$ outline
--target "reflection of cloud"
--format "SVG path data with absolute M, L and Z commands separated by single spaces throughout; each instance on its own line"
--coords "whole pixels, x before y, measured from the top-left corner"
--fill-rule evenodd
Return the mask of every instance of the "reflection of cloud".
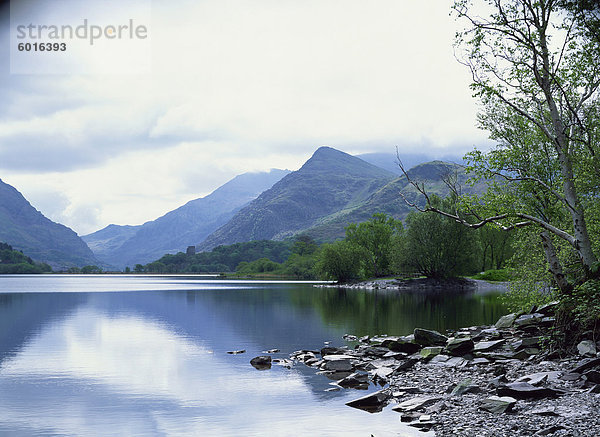
M 209 347 L 175 332 L 167 325 L 117 310 L 113 316 L 85 307 L 68 318 L 46 328 L 13 358 L 4 362 L 0 372 L 0 430 L 17 430 L 17 434 L 104 435 L 272 435 L 285 436 L 308 435 L 339 436 L 342 422 L 345 435 L 367 435 L 372 432 L 379 436 L 395 436 L 405 431 L 395 413 L 371 415 L 344 406 L 344 400 L 337 398 L 326 403 L 317 403 L 303 379 L 296 372 L 277 368 L 263 372 L 256 371 L 248 363 L 249 356 L 214 355 Z M 356 392 L 348 392 L 348 398 L 357 397 Z

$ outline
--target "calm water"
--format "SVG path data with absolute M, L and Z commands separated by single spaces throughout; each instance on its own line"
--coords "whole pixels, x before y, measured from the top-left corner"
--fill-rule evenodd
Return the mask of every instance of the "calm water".
M 299 348 L 321 348 L 325 342 L 342 346 L 342 334 L 408 334 L 417 326 L 441 330 L 492 322 L 505 312 L 493 294 L 456 296 L 451 293 L 408 295 L 314 288 L 309 284 L 270 283 L 212 280 L 207 278 L 122 276 L 49 276 L 0 276 L 0 435 L 70 435 L 135 436 L 139 435 L 270 436 L 333 436 L 342 435 L 409 436 L 426 435 L 402 424 L 389 407 L 381 413 L 371 414 L 345 406 L 345 402 L 366 394 L 362 391 L 325 392 L 331 381 L 303 365 L 257 372 L 248 361 L 266 349 L 281 348 L 280 358 Z M 245 354 L 229 355 L 226 351 L 246 349 Z

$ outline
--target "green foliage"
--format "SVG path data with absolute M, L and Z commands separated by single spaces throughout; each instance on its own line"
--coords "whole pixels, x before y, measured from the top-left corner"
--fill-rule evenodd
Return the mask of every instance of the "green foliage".
M 25 255 L 21 252 L 13 249 L 10 245 L 0 242 L 0 274 L 35 274 L 51 272 L 52 268 L 48 264 L 35 262 L 29 257 Z
M 247 274 L 268 273 L 272 273 L 276 271 L 281 269 L 281 264 L 272 261 L 267 258 L 260 258 L 260 259 L 249 262 L 244 261 L 239 264 L 236 269 L 236 273 Z
M 83 267 L 82 267 L 80 271 L 83 274 L 98 274 L 102 273 L 102 269 L 99 267 L 95 265 L 87 265 Z
M 351 224 L 346 227 L 346 241 L 352 246 L 356 247 L 361 260 L 361 265 L 366 275 L 369 276 L 379 277 L 390 273 L 392 263 L 393 247 L 399 244 L 403 230 L 402 223 L 385 214 L 377 213 L 370 220 L 357 224 Z
M 361 260 L 362 256 L 361 249 L 344 240 L 328 244 L 324 244 L 321 248 L 316 266 L 316 270 L 322 277 L 341 282 L 348 282 L 354 280 L 361 279 L 362 274 L 361 269 Z
M 600 319 L 600 280 L 590 280 L 576 287 L 571 295 L 563 297 L 561 304 L 562 311 L 569 311 L 584 331 L 590 329 L 595 330 Z
M 478 247 L 475 232 L 451 219 L 434 212 L 421 213 L 412 211 L 406 218 L 407 229 L 405 237 L 405 246 L 402 264 L 408 269 L 428 277 L 445 279 L 477 271 L 476 258 Z M 432 198 L 434 202 L 438 203 L 442 209 L 450 207 L 453 201 L 449 199 L 442 201 L 437 198 Z

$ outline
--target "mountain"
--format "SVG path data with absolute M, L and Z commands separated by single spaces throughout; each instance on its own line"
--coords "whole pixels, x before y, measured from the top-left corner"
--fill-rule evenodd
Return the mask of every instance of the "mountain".
M 201 250 L 209 250 L 215 246 L 253 240 L 268 239 L 283 239 L 317 225 L 321 219 L 345 209 L 356 207 L 364 202 L 376 192 L 395 178 L 394 174 L 355 157 L 329 147 L 320 147 L 300 169 L 289 174 L 242 209 L 226 224 L 217 230 L 197 247 Z
M 400 152 L 400 158 L 405 168 L 408 169 L 412 168 L 420 164 L 433 161 L 435 159 L 439 159 L 446 162 L 459 163 L 463 162 L 463 158 L 461 156 L 448 154 L 443 156 L 435 156 L 431 154 L 419 153 L 417 154 Z M 368 153 L 364 154 L 356 155 L 356 157 L 400 176 L 402 173 L 398 165 L 396 153 Z
M 319 242 L 331 241 L 344 237 L 346 225 L 368 220 L 375 213 L 385 213 L 403 221 L 411 209 L 402 198 L 400 193 L 413 202 L 423 202 L 422 198 L 404 176 L 399 177 L 360 159 L 330 148 L 320 148 L 298 171 L 291 173 L 236 214 L 231 221 L 216 231 L 198 246 L 198 250 L 208 250 L 219 245 L 261 239 L 281 240 L 301 233 L 309 235 Z M 464 193 L 482 193 L 486 184 L 479 184 L 472 187 L 466 185 L 467 176 L 460 165 L 438 161 L 433 161 L 417 165 L 408 171 L 410 179 L 425 183 L 429 193 L 444 197 L 450 192 L 443 177 L 449 173 L 455 175 Z
M 71 229 L 63 225 L 51 221 L 38 211 L 24 198 L 22 194 L 13 187 L 0 180 L 0 241 L 7 243 L 37 261 L 44 262 L 59 270 L 74 266 L 81 266 L 99 263 L 92 252 L 83 240 Z
M 155 220 L 147 222 L 139 226 L 126 226 L 110 225 L 103 229 L 83 237 L 98 258 L 109 264 L 120 267 L 133 266 L 138 263 L 143 264 L 159 258 L 166 253 L 174 253 L 185 250 L 187 246 L 193 245 L 203 240 L 212 232 L 230 220 L 239 209 L 290 172 L 287 170 L 272 169 L 268 172 L 242 174 L 234 178 L 205 197 L 193 200 Z

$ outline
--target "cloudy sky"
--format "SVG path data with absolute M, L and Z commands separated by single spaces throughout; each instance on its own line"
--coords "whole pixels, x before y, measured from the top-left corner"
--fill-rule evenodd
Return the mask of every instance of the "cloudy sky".
M 0 126 L 0 179 L 16 187 L 39 211 L 83 235 L 111 224 L 137 224 L 152 220 L 190 200 L 207 194 L 239 173 L 277 168 L 297 169 L 322 144 L 351 153 L 386 152 L 427 153 L 433 156 L 460 154 L 485 142 L 486 135 L 475 128 L 476 103 L 470 96 L 468 71 L 454 59 L 452 40 L 458 25 L 449 14 L 450 1 L 443 0 L 192 0 L 86 1 L 68 0 L 12 0 L 10 14 L 5 6 L 1 31 Z M 80 26 L 86 19 L 88 24 L 87 38 L 56 39 L 43 28 L 18 39 L 17 25 Z M 131 37 L 126 31 L 118 38 L 101 37 L 90 42 L 91 24 L 114 36 L 109 26 L 129 25 L 146 28 L 145 38 Z M 18 44 L 43 41 L 67 43 L 65 52 L 18 51 Z

